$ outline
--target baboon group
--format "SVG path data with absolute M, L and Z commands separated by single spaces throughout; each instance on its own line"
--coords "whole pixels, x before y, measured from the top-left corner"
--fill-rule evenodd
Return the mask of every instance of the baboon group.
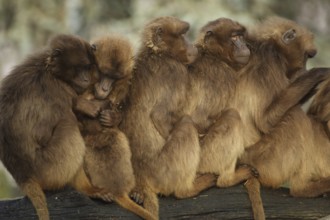
M 0 159 L 32 203 L 40 220 L 50 219 L 44 190 L 60 189 L 68 185 L 87 196 L 117 203 L 145 219 L 159 219 L 158 195 L 172 195 L 181 199 L 196 196 L 202 191 L 213 186 L 228 187 L 244 182 L 250 197 L 255 220 L 265 219 L 260 193 L 260 186 L 276 188 L 287 182 L 292 196 L 315 197 L 330 191 L 330 92 L 330 68 L 306 69 L 306 61 L 317 54 L 313 33 L 293 21 L 279 17 L 270 17 L 248 28 L 237 22 L 227 18 L 220 18 L 209 22 L 201 28 L 193 44 L 186 37 L 190 24 L 177 18 L 168 16 L 152 19 L 142 30 L 140 48 L 134 53 L 131 43 L 121 35 L 111 34 L 95 39 L 90 43 L 78 36 L 60 34 L 52 38 L 46 48 L 28 57 L 22 64 L 18 65 L 0 83 Z M 302 110 L 301 104 L 312 96 L 313 100 L 307 112 Z

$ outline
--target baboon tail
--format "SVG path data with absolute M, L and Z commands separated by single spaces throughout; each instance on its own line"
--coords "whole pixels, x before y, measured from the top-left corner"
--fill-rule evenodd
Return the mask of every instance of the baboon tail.
M 137 204 L 128 197 L 128 195 L 125 195 L 115 198 L 116 202 L 123 207 L 127 209 L 136 214 L 144 219 L 149 220 L 156 220 L 157 218 L 150 213 L 150 212 L 139 205 Z
M 38 183 L 32 179 L 27 180 L 29 181 L 20 184 L 21 189 L 30 200 L 36 210 L 39 220 L 48 220 L 50 219 L 48 210 L 47 205 L 46 197 L 39 183 Z
M 265 215 L 262 201 L 260 191 L 260 183 L 257 178 L 250 178 L 244 184 L 247 190 L 251 204 L 254 218 L 256 220 L 265 220 Z

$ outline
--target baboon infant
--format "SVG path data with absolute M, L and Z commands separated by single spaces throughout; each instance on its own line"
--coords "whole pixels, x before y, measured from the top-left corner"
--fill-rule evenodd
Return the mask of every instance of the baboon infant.
M 142 44 L 137 55 L 129 98 L 129 104 L 120 127 L 127 136 L 129 140 L 132 152 L 132 162 L 136 178 L 136 187 L 133 195 L 136 200 L 144 199 L 143 204 L 146 209 L 158 216 L 158 203 L 157 194 L 169 195 L 174 194 L 178 199 L 196 195 L 202 190 L 214 185 L 215 175 L 207 174 L 196 177 L 200 156 L 200 147 L 198 137 L 198 133 L 190 116 L 183 113 L 188 94 L 188 73 L 186 65 L 194 60 L 197 52 L 196 48 L 185 39 L 185 35 L 189 28 L 189 24 L 174 17 L 161 17 L 153 20 L 146 25 L 142 33 Z
M 95 41 L 92 45 L 96 48 L 95 52 L 95 56 L 99 74 L 95 86 L 80 97 L 76 103 L 76 111 L 78 111 L 78 119 L 82 124 L 81 130 L 87 147 L 84 162 L 84 169 L 92 185 L 99 190 L 94 194 L 106 200 L 110 199 L 115 201 L 125 208 L 131 211 L 145 219 L 156 219 L 148 211 L 131 200 L 128 195 L 135 185 L 135 179 L 131 162 L 131 153 L 128 141 L 124 133 L 120 131 L 117 127 L 121 120 L 126 97 L 128 93 L 129 85 L 132 74 L 133 60 L 133 51 L 129 42 L 120 36 L 105 36 Z
M 94 61 L 91 47 L 89 43 L 78 37 L 70 35 L 56 35 L 50 42 L 48 47 L 42 51 L 31 56 L 22 63 L 14 68 L 1 82 L 0 95 L 0 158 L 5 166 L 12 175 L 22 190 L 31 201 L 37 212 L 39 219 L 48 220 L 49 216 L 46 199 L 43 190 L 59 189 L 70 183 L 75 181 L 82 165 L 85 152 L 85 145 L 78 127 L 78 122 L 72 110 L 72 103 L 74 98 L 86 90 L 90 84 Z

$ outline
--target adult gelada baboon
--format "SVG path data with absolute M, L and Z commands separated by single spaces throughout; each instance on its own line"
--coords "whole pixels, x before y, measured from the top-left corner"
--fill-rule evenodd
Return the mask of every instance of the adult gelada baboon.
M 244 135 L 246 150 L 240 162 L 251 165 L 257 169 L 260 175 L 259 180 L 263 186 L 277 187 L 288 181 L 291 187 L 290 192 L 294 195 L 303 195 L 303 190 L 310 184 L 311 166 L 317 170 L 318 163 L 312 165 L 305 156 L 312 154 L 308 148 L 313 145 L 314 133 L 309 119 L 299 106 L 293 108 L 305 94 L 318 83 L 326 78 L 329 71 L 325 69 L 315 69 L 305 72 L 307 58 L 315 56 L 316 50 L 313 41 L 313 36 L 309 31 L 292 21 L 277 17 L 272 17 L 257 25 L 254 32 L 249 35 L 252 51 L 252 55 L 248 65 L 242 69 L 238 83 L 234 106 L 239 109 L 245 129 Z M 291 83 L 288 77 L 301 72 L 303 73 Z M 255 188 L 248 183 L 248 187 Z
M 133 63 L 133 50 L 129 41 L 121 36 L 113 35 L 102 37 L 94 41 L 92 45 L 96 48 L 94 53 L 99 73 L 98 79 L 92 90 L 89 90 L 79 97 L 76 103 L 75 110 L 78 111 L 78 119 L 82 124 L 81 130 L 87 147 L 84 162 L 84 169 L 94 188 L 88 191 L 95 192 L 94 196 L 107 200 L 114 200 L 122 206 L 135 213 L 145 219 L 155 219 L 148 211 L 131 200 L 128 195 L 135 185 L 135 179 L 131 162 L 131 153 L 128 141 L 124 133 L 120 131 L 117 127 L 122 118 L 123 110 L 122 106 L 125 106 L 125 102 L 132 74 Z
M 196 45 L 199 52 L 195 62 L 189 66 L 191 89 L 189 93 L 190 101 L 189 112 L 198 129 L 199 133 L 204 135 L 201 139 L 201 159 L 198 172 L 205 173 L 214 173 L 219 175 L 217 182 L 217 186 L 222 187 L 228 187 L 236 184 L 251 177 L 253 173 L 251 169 L 247 166 L 242 166 L 236 170 L 236 164 L 237 160 L 244 151 L 243 138 L 242 134 L 243 128 L 239 113 L 233 109 L 227 109 L 235 91 L 237 79 L 237 71 L 249 62 L 250 51 L 246 44 L 244 39 L 245 33 L 245 29 L 241 24 L 226 18 L 220 18 L 206 24 L 200 31 Z
M 187 97 L 188 73 L 185 64 L 191 63 L 195 58 L 197 51 L 193 45 L 187 42 L 185 35 L 189 28 L 189 24 L 174 17 L 161 17 L 153 20 L 145 26 L 142 35 L 142 44 L 136 57 L 136 61 L 129 98 L 129 106 L 125 114 L 121 127 L 129 139 L 132 152 L 132 160 L 137 186 L 133 195 L 137 200 L 144 199 L 143 206 L 158 217 L 158 205 L 157 192 L 166 195 L 173 194 L 180 198 L 192 196 L 213 185 L 215 180 L 213 175 L 202 175 L 196 178 L 200 155 L 200 149 L 197 131 L 190 117 L 183 112 Z
M 85 145 L 79 131 L 77 120 L 72 110 L 72 99 L 89 87 L 91 80 L 91 74 L 94 60 L 90 44 L 76 36 L 66 35 L 58 35 L 51 40 L 48 48 L 31 56 L 21 64 L 15 67 L 8 76 L 3 79 L 0 90 L 0 157 L 4 165 L 12 175 L 22 190 L 32 202 L 37 212 L 39 219 L 49 219 L 49 215 L 45 196 L 43 190 L 57 189 L 75 180 L 76 175 L 81 177 L 78 171 L 82 164 L 85 151 Z

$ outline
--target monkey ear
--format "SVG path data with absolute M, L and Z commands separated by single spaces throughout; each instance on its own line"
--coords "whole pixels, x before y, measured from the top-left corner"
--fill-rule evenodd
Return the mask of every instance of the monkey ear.
M 94 51 L 95 52 L 97 48 L 96 44 L 92 44 L 91 47 L 92 51 Z
M 212 32 L 214 31 L 209 30 L 207 31 L 206 32 L 204 38 L 204 42 L 205 44 L 214 33 Z
M 155 33 L 160 36 L 163 34 L 163 29 L 161 27 L 157 27 Z
M 282 36 L 282 41 L 286 44 L 288 44 L 296 38 L 296 31 L 294 29 L 290 29 L 286 31 Z
M 155 42 L 156 44 L 162 41 L 163 29 L 161 27 L 157 27 L 155 31 Z
M 60 55 L 61 55 L 62 51 L 61 49 L 53 49 L 52 53 L 52 57 L 56 57 Z

